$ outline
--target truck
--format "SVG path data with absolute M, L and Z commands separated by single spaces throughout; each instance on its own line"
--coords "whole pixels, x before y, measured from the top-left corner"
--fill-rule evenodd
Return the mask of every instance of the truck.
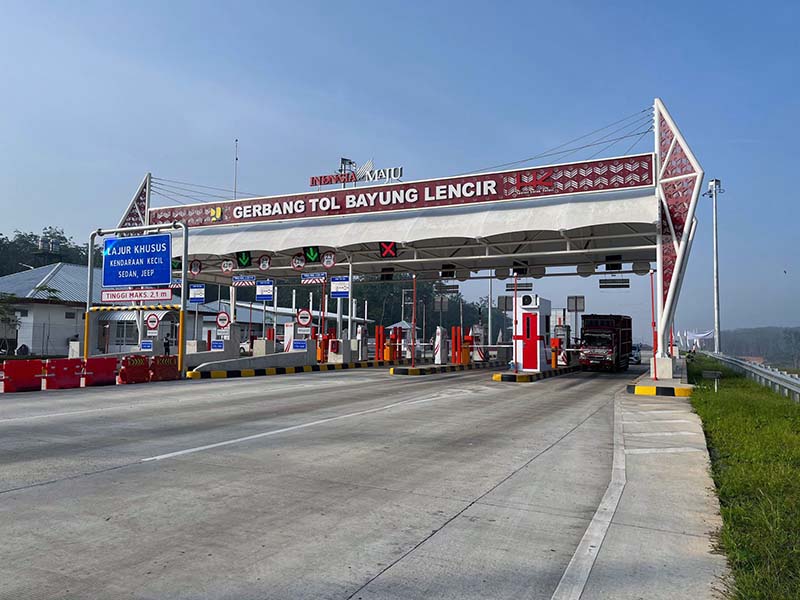
M 584 368 L 590 370 L 601 370 L 616 371 L 627 370 L 629 365 L 632 351 L 632 322 L 630 316 L 620 315 L 585 314 L 582 319 L 581 339 L 579 357 L 579 364 Z

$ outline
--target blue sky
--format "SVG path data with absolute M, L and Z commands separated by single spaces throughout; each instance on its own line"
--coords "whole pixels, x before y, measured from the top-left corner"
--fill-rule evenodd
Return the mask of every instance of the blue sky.
M 202 2 L 3 2 L 0 26 L 0 215 L 0 233 L 58 225 L 80 240 L 94 227 L 114 225 L 146 170 L 158 176 L 230 188 L 233 138 L 240 138 L 240 189 L 262 195 L 305 190 L 308 175 L 332 171 L 339 156 L 374 157 L 382 165 L 404 164 L 407 180 L 443 176 L 530 156 L 650 105 L 655 95 L 663 98 L 709 177 L 721 178 L 726 192 L 720 202 L 720 225 L 723 328 L 775 324 L 800 325 L 796 304 L 800 291 L 797 224 L 800 216 L 794 183 L 798 102 L 796 3 L 678 2 L 517 2 L 330 3 Z M 698 210 L 700 225 L 677 318 L 679 328 L 711 328 L 711 211 L 706 200 Z M 649 281 L 638 277 L 629 293 L 600 294 L 593 281 L 559 278 L 538 282 L 537 291 L 559 304 L 567 293 L 587 293 L 591 309 L 627 311 L 635 317 L 640 338 L 649 322 Z M 467 296 L 485 293 L 483 284 L 468 284 Z

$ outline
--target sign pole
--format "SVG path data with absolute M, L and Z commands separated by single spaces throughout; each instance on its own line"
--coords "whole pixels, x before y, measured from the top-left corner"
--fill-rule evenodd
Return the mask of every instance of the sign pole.
M 337 314 L 336 318 L 337 328 L 337 338 L 341 339 L 342 335 L 342 300 L 339 296 L 336 300 L 336 308 Z
M 266 300 L 264 300 L 262 306 L 262 339 L 266 340 Z
M 411 337 L 412 355 L 412 367 L 415 367 L 416 347 L 416 329 L 417 307 L 417 274 L 413 273 L 413 287 L 412 310 L 412 333 Z
M 93 259 L 94 241 L 99 230 L 91 233 L 89 239 L 87 256 L 88 254 L 87 263 L 88 268 L 87 281 L 87 296 L 85 316 L 84 327 L 84 360 L 89 359 L 89 348 L 90 326 L 91 309 L 93 298 L 93 278 L 94 272 Z
M 517 338 L 517 286 L 518 276 L 515 272 L 514 279 L 514 291 L 513 314 L 513 328 L 512 332 L 513 354 L 512 352 L 515 373 L 518 373 Z
M 183 237 L 181 284 L 181 301 L 179 317 L 179 339 L 178 370 L 182 379 L 185 375 L 184 367 L 186 348 L 185 315 L 188 297 L 188 227 L 185 223 L 181 222 L 176 224 L 183 229 Z
M 350 289 L 348 296 L 348 322 L 347 326 L 348 340 L 353 338 L 353 314 L 352 308 L 354 300 L 354 294 L 352 257 L 348 255 L 348 282 Z
M 198 323 L 199 315 L 198 317 L 199 309 L 199 303 L 195 303 L 194 327 L 194 339 L 196 343 L 198 340 Z
M 278 304 L 278 291 L 276 283 L 274 281 L 273 286 L 273 308 L 272 323 L 274 331 L 274 338 L 277 342 L 277 336 L 278 314 L 277 308 Z
M 489 273 L 489 285 L 488 308 L 488 328 L 487 345 L 491 345 L 492 335 L 492 318 L 493 296 L 493 279 L 494 273 L 490 268 Z
M 320 324 L 320 331 L 322 335 L 326 333 L 325 327 L 326 327 L 325 319 L 326 321 L 327 298 L 326 291 L 326 285 L 323 279 L 322 288 L 322 298 L 320 304 L 321 313 Z

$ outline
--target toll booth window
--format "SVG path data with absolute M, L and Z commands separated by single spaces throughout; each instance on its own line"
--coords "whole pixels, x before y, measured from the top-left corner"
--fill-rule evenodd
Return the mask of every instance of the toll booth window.
M 134 345 L 138 343 L 138 330 L 135 322 L 116 322 L 116 341 L 113 343 L 128 345 Z

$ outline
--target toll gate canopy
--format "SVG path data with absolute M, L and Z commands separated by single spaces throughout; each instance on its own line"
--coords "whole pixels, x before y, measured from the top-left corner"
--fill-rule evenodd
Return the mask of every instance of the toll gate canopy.
M 364 275 L 385 273 L 387 269 L 415 274 L 420 279 L 468 279 L 472 273 L 487 269 L 504 279 L 514 268 L 525 268 L 528 276 L 546 276 L 548 267 L 575 267 L 577 275 L 591 275 L 605 262 L 621 263 L 640 275 L 656 270 L 659 354 L 663 355 L 696 225 L 694 213 L 704 173 L 662 102 L 656 98 L 653 108 L 654 152 L 410 182 L 320 190 L 294 194 L 155 208 L 150 206 L 150 175 L 146 176 L 119 225 L 162 225 L 180 221 L 189 227 L 189 259 L 195 262 L 193 280 L 230 286 L 234 275 L 248 274 L 299 279 L 299 271 L 323 270 L 321 264 L 306 261 L 303 248 L 313 247 L 336 258 L 325 266 L 330 276 L 349 274 Z M 396 241 L 394 257 L 381 257 L 381 242 Z

